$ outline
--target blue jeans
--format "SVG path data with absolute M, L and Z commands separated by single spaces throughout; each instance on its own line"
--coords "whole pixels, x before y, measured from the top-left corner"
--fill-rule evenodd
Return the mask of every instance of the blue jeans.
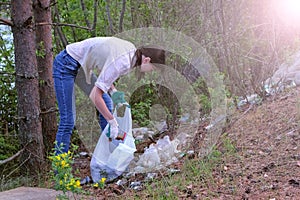
M 110 96 L 106 93 L 105 92 L 102 96 L 105 103 L 110 112 L 112 113 L 113 107 L 113 102 Z M 98 117 L 99 123 L 99 124 L 101 128 L 102 132 L 104 130 L 108 122 L 106 120 L 100 112 L 99 115 L 99 119 Z
M 53 75 L 55 91 L 60 115 L 59 117 L 60 121 L 56 137 L 57 146 L 55 146 L 56 150 L 56 154 L 67 152 L 69 149 L 72 132 L 74 128 L 75 124 L 76 115 L 75 100 L 74 85 L 77 74 L 80 67 L 80 64 L 67 53 L 65 49 L 58 54 L 54 60 L 53 67 Z M 105 102 L 110 110 L 111 112 L 113 107 L 112 101 L 109 95 L 104 92 L 103 97 Z M 106 126 L 107 123 L 102 114 L 99 118 L 99 123 L 101 124 L 101 128 Z
M 69 149 L 70 141 L 72 133 L 75 123 L 75 118 L 76 114 L 75 110 L 75 104 L 74 83 L 78 70 L 80 66 L 77 61 L 67 54 L 66 50 L 62 50 L 56 57 L 53 64 L 53 74 L 54 84 L 59 111 L 60 116 L 59 117 L 60 120 L 58 130 L 56 137 L 57 146 L 55 146 L 57 155 L 58 153 L 67 152 Z

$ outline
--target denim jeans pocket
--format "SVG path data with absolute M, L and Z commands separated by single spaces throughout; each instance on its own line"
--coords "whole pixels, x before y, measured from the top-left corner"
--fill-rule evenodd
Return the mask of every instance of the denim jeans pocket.
M 78 61 L 77 61 L 68 54 L 65 54 L 64 57 L 64 64 L 65 68 L 66 68 L 73 71 L 77 71 L 79 69 L 80 65 L 79 65 Z

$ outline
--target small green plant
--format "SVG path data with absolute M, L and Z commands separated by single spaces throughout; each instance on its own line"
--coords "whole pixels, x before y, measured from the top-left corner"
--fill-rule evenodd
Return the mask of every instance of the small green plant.
M 74 177 L 72 173 L 72 167 L 74 154 L 70 151 L 56 155 L 55 151 L 53 151 L 49 157 L 50 160 L 52 165 L 51 178 L 54 182 L 55 184 L 54 188 L 57 190 L 60 190 L 64 192 L 56 198 L 60 200 L 65 199 L 69 199 L 67 195 L 67 191 L 70 191 L 77 194 L 83 192 L 82 187 L 81 189 L 80 181 L 79 179 Z M 74 145 L 73 145 L 72 144 L 73 153 L 78 147 Z
M 132 109 L 133 121 L 141 126 L 145 126 L 149 125 L 150 122 L 148 114 L 150 109 L 152 100 L 150 99 L 145 99 L 145 100 L 134 104 L 132 107 Z
M 106 178 L 102 178 L 99 182 L 93 184 L 93 187 L 98 188 L 99 188 L 103 189 L 105 186 L 105 184 Z
M 45 45 L 43 41 L 42 40 L 39 44 L 38 42 L 38 47 L 36 51 L 36 53 L 37 57 L 44 58 L 45 58 L 46 54 L 46 52 Z
M 232 156 L 236 154 L 237 151 L 235 146 L 232 141 L 228 138 L 225 138 L 223 142 L 223 145 L 225 149 L 226 155 Z
M 209 98 L 210 97 L 203 94 L 201 94 L 199 95 L 202 111 L 203 113 L 208 114 L 211 110 L 211 102 Z
M 0 152 L 0 160 L 2 160 L 6 159 L 11 156 L 16 152 L 17 152 L 18 148 L 19 148 L 19 144 L 17 138 L 10 136 L 0 135 L 0 147 L 1 145 Z

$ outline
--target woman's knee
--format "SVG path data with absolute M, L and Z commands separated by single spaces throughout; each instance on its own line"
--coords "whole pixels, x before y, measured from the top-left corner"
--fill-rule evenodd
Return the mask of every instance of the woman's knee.
M 70 120 L 61 120 L 60 123 L 59 127 L 65 130 L 73 130 L 73 129 L 75 125 L 74 120 L 72 119 L 68 119 Z

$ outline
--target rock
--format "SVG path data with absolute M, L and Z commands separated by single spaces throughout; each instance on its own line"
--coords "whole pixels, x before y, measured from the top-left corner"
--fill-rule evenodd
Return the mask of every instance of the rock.
M 50 189 L 43 188 L 25 187 L 20 187 L 13 189 L 2 192 L 0 192 L 0 200 L 44 200 L 51 200 L 55 199 L 57 195 L 62 194 L 62 192 Z
M 57 199 L 56 197 L 61 194 L 62 196 L 63 192 L 61 191 L 57 191 L 52 189 L 33 187 L 19 187 L 17 188 L 1 192 L 0 193 L 0 200 L 53 200 Z M 83 199 L 87 199 L 84 195 L 78 194 L 74 194 L 70 192 L 67 192 L 66 194 L 69 200 Z

